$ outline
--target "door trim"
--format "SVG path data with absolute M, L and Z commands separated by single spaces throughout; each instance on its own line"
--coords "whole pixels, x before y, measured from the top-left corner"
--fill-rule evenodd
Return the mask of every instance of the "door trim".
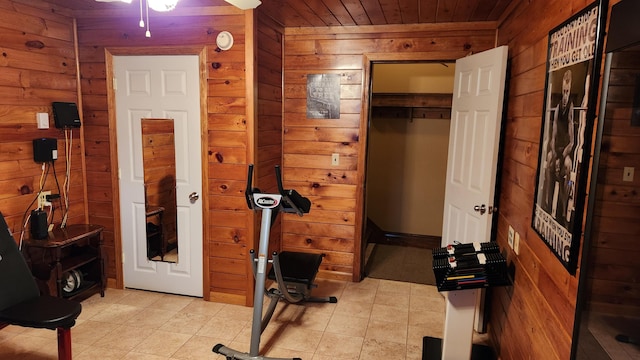
M 199 59 L 200 99 L 200 122 L 201 154 L 207 154 L 207 134 L 208 130 L 207 117 L 208 109 L 206 100 L 208 96 L 206 80 L 207 80 L 206 47 L 188 47 L 124 48 L 116 47 L 114 48 L 105 48 L 105 56 L 108 118 L 111 165 L 110 169 L 112 176 L 111 182 L 112 186 L 113 204 L 119 204 L 120 198 L 118 171 L 119 167 L 118 158 L 116 115 L 114 85 L 113 81 L 114 77 L 113 56 L 158 55 L 197 55 Z M 203 216 L 202 217 L 203 234 L 202 251 L 203 273 L 203 298 L 208 301 L 210 296 L 209 265 L 207 259 L 209 252 L 208 242 L 203 240 L 209 238 L 209 221 L 206 215 L 206 211 L 209 207 L 209 200 L 208 193 L 205 189 L 209 175 L 206 156 L 202 156 L 201 161 L 203 190 L 201 195 Z M 113 211 L 116 282 L 116 288 L 122 289 L 124 285 L 123 268 L 123 254 L 120 213 L 119 205 L 114 207 Z
M 358 170 L 357 176 L 355 229 L 360 231 L 355 231 L 354 244 L 354 260 L 352 270 L 352 281 L 357 282 L 364 278 L 364 269 L 365 265 L 363 257 L 364 256 L 363 241 L 364 229 L 366 222 L 365 216 L 366 210 L 365 195 L 368 134 L 368 126 L 370 114 L 371 85 L 371 68 L 374 62 L 407 62 L 452 61 L 469 55 L 469 51 L 461 51 L 426 52 L 412 53 L 375 53 L 363 54 L 362 105 L 359 129 L 360 128 L 359 154 L 357 166 Z

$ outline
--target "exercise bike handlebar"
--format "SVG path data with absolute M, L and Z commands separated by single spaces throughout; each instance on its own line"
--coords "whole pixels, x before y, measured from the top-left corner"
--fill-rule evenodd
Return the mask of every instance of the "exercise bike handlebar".
M 245 191 L 245 196 L 247 203 L 248 207 L 250 210 L 254 210 L 253 194 L 260 191 L 257 189 L 252 188 L 253 169 L 254 165 L 252 164 L 251 163 L 248 167 L 248 176 Z
M 300 216 L 310 211 L 311 203 L 309 199 L 299 194 L 296 190 L 283 188 L 280 166 L 276 164 L 275 169 L 276 180 L 279 194 L 282 196 L 282 211 L 289 213 L 296 213 Z M 254 202 L 253 195 L 261 192 L 260 189 L 252 187 L 253 170 L 254 165 L 250 164 L 248 167 L 248 172 L 247 185 L 245 191 L 245 196 L 249 209 L 254 210 L 256 206 Z
M 302 217 L 304 213 L 308 213 L 310 209 L 311 203 L 309 199 L 300 195 L 296 190 L 290 189 L 284 189 L 282 183 L 282 179 L 281 175 L 280 166 L 276 165 L 275 169 L 277 184 L 279 193 L 282 195 L 283 201 L 283 211 L 291 213 L 295 212 Z

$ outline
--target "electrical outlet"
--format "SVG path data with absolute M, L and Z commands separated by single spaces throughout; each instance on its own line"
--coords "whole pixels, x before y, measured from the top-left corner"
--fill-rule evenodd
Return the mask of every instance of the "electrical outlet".
M 39 193 L 38 200 L 38 208 L 42 209 L 43 208 L 46 206 L 50 206 L 52 204 L 45 198 L 49 195 L 51 195 L 51 191 L 43 191 Z
M 515 232 L 514 228 L 510 225 L 509 224 L 508 237 L 508 244 L 513 250 L 514 246 L 514 242 Z
M 339 164 L 340 155 L 337 153 L 333 153 L 332 156 L 332 160 L 331 165 L 334 166 L 338 166 Z
M 519 250 L 520 236 L 518 232 L 515 232 L 515 236 L 513 248 L 516 255 L 519 255 Z
M 37 113 L 36 116 L 37 124 L 37 128 L 40 129 L 48 129 L 49 127 L 49 114 L 47 113 Z

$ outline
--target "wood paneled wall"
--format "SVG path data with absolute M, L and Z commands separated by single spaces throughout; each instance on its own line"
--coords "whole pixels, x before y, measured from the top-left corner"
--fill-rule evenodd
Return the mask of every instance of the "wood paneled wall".
M 294 188 L 312 201 L 311 212 L 303 217 L 288 215 L 283 216 L 283 249 L 327 254 L 320 271 L 322 276 L 358 281 L 360 277 L 360 240 L 362 232 L 364 164 L 366 153 L 365 141 L 367 129 L 367 119 L 363 112 L 363 95 L 366 91 L 366 59 L 409 60 L 454 60 L 471 52 L 477 52 L 494 47 L 495 29 L 491 24 L 437 24 L 439 25 L 341 28 L 285 28 L 284 75 L 284 181 L 286 187 Z M 340 119 L 306 119 L 306 87 L 308 74 L 339 74 L 341 79 Z M 331 159 L 334 152 L 340 155 L 339 165 L 331 166 Z
M 247 207 L 243 192 L 246 182 L 246 166 L 253 156 L 253 138 L 247 133 L 253 129 L 253 114 L 247 114 L 247 81 L 246 46 L 250 34 L 246 34 L 245 22 L 246 16 L 242 15 L 210 17 L 209 30 L 214 29 L 213 34 L 217 34 L 221 30 L 227 30 L 234 35 L 234 45 L 231 50 L 218 52 L 214 46 L 207 46 L 207 64 L 211 64 L 208 69 L 208 146 L 208 175 L 209 211 L 204 214 L 209 220 L 209 233 L 205 237 L 209 250 L 205 257 L 209 264 L 209 275 L 211 299 L 247 305 L 252 299 L 253 277 L 248 259 L 248 254 L 253 240 L 251 234 L 252 230 L 251 215 Z M 221 64 L 220 68 L 214 69 L 213 63 Z
M 283 35 L 284 29 L 267 17 L 258 12 L 257 37 L 257 100 L 256 151 L 255 186 L 265 193 L 278 193 L 275 172 L 275 165 L 282 165 L 283 138 L 282 134 L 283 120 L 282 112 L 283 108 L 282 94 L 283 90 L 282 80 L 283 48 Z M 281 251 L 281 216 L 278 217 L 272 227 L 270 235 L 270 251 Z M 256 222 L 254 238 L 259 239 L 260 225 Z M 255 216 L 257 221 L 260 216 Z M 257 249 L 257 243 L 253 245 Z
M 501 247 L 506 250 L 508 259 L 515 271 L 514 287 L 494 289 L 491 310 L 490 332 L 502 359 L 570 359 L 578 280 L 581 269 L 573 276 L 569 274 L 531 227 L 531 221 L 542 117 L 548 36 L 549 31 L 592 2 L 585 0 L 535 2 L 523 1 L 514 3 L 511 12 L 499 27 L 498 45 L 509 45 L 511 67 L 506 125 L 497 239 Z M 516 256 L 506 243 L 509 224 L 520 234 L 520 255 Z
M 56 7 L 55 11 L 41 2 L 1 0 L 0 5 L 0 78 L 0 209 L 17 241 L 24 224 L 28 232 L 28 225 L 25 221 L 31 210 L 37 207 L 37 195 L 46 174 L 42 189 L 60 195 L 65 181 L 67 151 L 64 132 L 54 127 L 52 102 L 57 101 L 78 103 L 76 58 L 74 48 L 74 32 L 73 19 L 65 9 Z M 68 141 L 70 160 L 69 218 L 67 223 L 84 223 L 86 218 L 81 133 L 82 129 L 74 129 Z M 43 171 L 42 164 L 34 162 L 32 140 L 45 137 L 57 139 L 58 157 L 53 166 Z M 36 114 L 40 112 L 49 114 L 49 129 L 37 129 Z M 53 221 L 58 226 L 62 219 L 62 203 L 54 200 L 55 211 Z
M 640 127 L 631 125 L 634 98 L 639 90 L 638 80 L 640 76 L 640 51 L 637 45 L 632 49 L 616 52 L 612 59 L 605 118 L 596 199 L 593 222 L 593 237 L 589 259 L 590 273 L 590 310 L 629 316 L 640 316 L 640 264 L 637 260 L 640 256 L 640 226 L 637 221 L 640 217 L 640 202 L 638 196 L 640 178 L 636 172 L 632 182 L 623 182 L 624 167 L 640 168 Z

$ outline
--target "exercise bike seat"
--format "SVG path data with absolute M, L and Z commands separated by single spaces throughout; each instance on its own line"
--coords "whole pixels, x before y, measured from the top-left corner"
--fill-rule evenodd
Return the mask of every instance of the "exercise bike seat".
M 313 286 L 313 282 L 320 266 L 324 254 L 319 254 L 296 252 L 291 252 L 285 251 L 278 254 L 281 272 L 284 282 L 303 284 L 310 290 Z M 267 275 L 270 280 L 277 280 L 273 266 Z

